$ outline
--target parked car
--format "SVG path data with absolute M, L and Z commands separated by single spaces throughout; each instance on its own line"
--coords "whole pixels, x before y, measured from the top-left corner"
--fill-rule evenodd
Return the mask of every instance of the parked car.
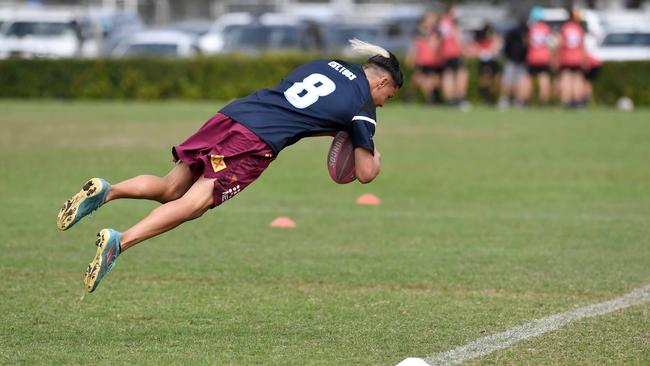
M 250 24 L 230 27 L 223 35 L 224 39 L 223 52 L 235 52 L 252 53 L 282 51 L 320 51 L 324 45 L 323 35 L 318 24 L 312 21 L 301 21 L 279 14 L 265 14 Z
M 417 28 L 420 21 L 421 15 L 416 16 L 410 15 L 405 15 L 401 16 L 386 17 L 381 22 L 383 27 L 381 45 L 395 53 L 400 54 L 405 54 L 407 51 L 413 36 L 417 33 Z
M 9 20 L 11 16 L 11 11 L 10 13 L 9 9 L 4 9 L 0 8 L 0 30 L 2 29 L 2 25 L 8 20 Z
M 251 53 L 288 50 L 293 49 L 297 50 L 300 49 L 299 42 L 299 36 L 297 28 L 291 25 L 272 25 L 250 24 L 233 28 L 225 34 L 223 52 L 234 52 Z
M 111 55 L 118 58 L 129 57 L 174 57 L 187 58 L 195 56 L 198 52 L 195 43 L 195 38 L 183 32 L 170 30 L 146 30 L 135 33 L 117 45 Z
M 98 49 L 97 37 L 94 33 L 94 29 L 89 19 L 69 11 L 59 11 L 30 9 L 13 11 L 7 14 L 0 28 L 0 58 L 16 57 L 23 58 L 59 58 L 82 57 L 93 57 L 97 55 Z
M 383 43 L 383 28 L 379 23 L 368 24 L 356 23 L 352 24 L 342 23 L 331 23 L 323 26 L 327 53 L 349 56 L 353 54 L 348 41 L 353 38 L 357 38 L 361 40 L 386 47 Z
M 216 20 L 206 34 L 203 35 L 198 39 L 197 44 L 202 53 L 207 54 L 215 54 L 223 51 L 225 35 L 234 29 L 251 23 L 254 21 L 254 17 L 248 13 L 240 12 L 236 13 L 228 13 L 223 15 Z
M 187 20 L 173 23 L 168 25 L 163 28 L 165 29 L 174 30 L 182 32 L 192 36 L 198 39 L 208 33 L 211 29 L 213 23 L 209 21 L 199 20 Z
M 613 30 L 648 30 L 648 25 L 650 25 L 650 12 L 646 11 L 620 10 L 614 11 L 606 11 L 601 13 L 602 22 L 607 34 Z
M 352 56 L 353 53 L 349 44 L 350 39 L 355 38 L 381 46 L 397 54 L 402 54 L 406 52 L 412 37 L 415 33 L 412 18 L 392 18 L 387 20 L 364 23 L 331 23 L 323 26 L 325 39 L 327 45 L 326 49 L 328 53 L 339 53 L 346 56 Z
M 99 54 L 105 56 L 109 56 L 118 43 L 122 40 L 136 32 L 140 31 L 144 29 L 144 24 L 141 18 L 137 14 L 115 10 L 109 10 L 103 9 L 91 9 L 89 12 L 89 17 L 93 23 L 100 31 L 100 47 Z
M 604 61 L 615 61 L 650 60 L 650 30 L 626 30 L 623 29 L 610 31 L 605 37 L 601 45 L 594 50 L 594 55 Z

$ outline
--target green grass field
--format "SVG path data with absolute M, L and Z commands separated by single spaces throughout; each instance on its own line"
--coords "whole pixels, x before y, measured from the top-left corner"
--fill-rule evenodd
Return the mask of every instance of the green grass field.
M 109 204 L 65 233 L 57 231 L 55 223 L 59 207 L 89 177 L 102 176 L 113 183 L 141 173 L 163 175 L 172 167 L 170 147 L 192 133 L 222 105 L 218 103 L 106 103 L 102 102 L 0 101 L 0 202 L 2 206 L 0 244 L 0 364 L 201 365 L 394 365 L 409 356 L 426 357 L 545 316 L 612 299 L 650 283 L 650 112 L 532 110 L 501 112 L 480 109 L 467 113 L 405 105 L 380 109 L 376 143 L 383 156 L 382 175 L 370 185 L 331 183 L 325 166 L 328 138 L 308 139 L 285 150 L 258 181 L 234 199 L 200 218 L 126 252 L 95 293 L 84 294 L 81 274 L 95 252 L 95 233 L 104 226 L 124 230 L 157 205 L 152 202 L 122 200 Z M 468 364 L 549 364 L 553 365 L 650 364 L 650 303 L 576 322 L 561 329 L 472 361 Z M 271 229 L 268 224 L 277 216 L 289 216 L 299 224 L 294 230 Z M 380 207 L 357 206 L 354 199 L 363 193 L 374 193 L 382 199 Z

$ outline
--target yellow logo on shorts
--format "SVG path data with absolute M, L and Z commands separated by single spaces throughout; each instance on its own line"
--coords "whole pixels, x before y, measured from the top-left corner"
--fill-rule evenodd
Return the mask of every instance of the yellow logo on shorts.
M 227 167 L 224 160 L 224 156 L 222 155 L 210 155 L 210 158 L 213 169 L 215 173 L 220 171 L 226 168 Z

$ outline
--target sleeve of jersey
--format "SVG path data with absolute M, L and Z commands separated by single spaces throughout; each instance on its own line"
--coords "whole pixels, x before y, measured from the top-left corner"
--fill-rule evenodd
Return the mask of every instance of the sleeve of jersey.
M 359 111 L 352 118 L 350 131 L 352 142 L 354 147 L 360 147 L 365 149 L 374 155 L 374 144 L 373 137 L 375 133 L 376 125 L 376 108 L 371 98 L 367 99 Z
M 376 122 L 375 119 L 365 114 L 359 113 L 352 118 L 351 135 L 352 142 L 354 147 L 360 147 L 365 149 L 374 154 L 374 145 L 373 138 L 375 131 Z

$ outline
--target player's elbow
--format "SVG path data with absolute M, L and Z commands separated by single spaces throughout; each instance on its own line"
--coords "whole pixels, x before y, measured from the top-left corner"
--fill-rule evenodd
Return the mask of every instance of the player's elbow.
M 374 177 L 357 177 L 357 180 L 362 184 L 367 184 L 374 180 Z
M 356 172 L 357 179 L 360 183 L 365 184 L 369 183 L 374 180 L 379 173 L 379 171 L 371 168 L 360 168 L 362 169 L 357 169 Z
M 368 150 L 361 148 L 355 148 L 355 174 L 357 179 L 360 183 L 365 184 L 369 183 L 374 180 L 380 171 L 380 155 L 377 150 L 373 156 Z

